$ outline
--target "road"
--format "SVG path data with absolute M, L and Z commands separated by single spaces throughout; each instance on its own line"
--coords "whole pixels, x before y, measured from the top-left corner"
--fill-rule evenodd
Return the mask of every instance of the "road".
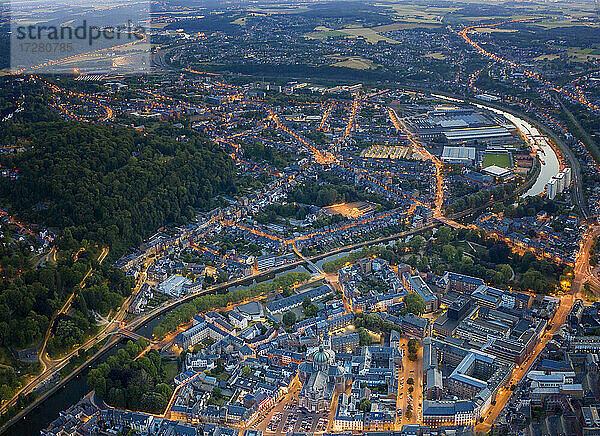
M 524 67 L 514 62 L 491 53 L 484 49 L 469 37 L 469 33 L 477 28 L 494 27 L 509 23 L 536 20 L 536 18 L 529 18 L 518 20 L 509 20 L 488 25 L 477 25 L 463 29 L 459 34 L 464 40 L 467 43 L 477 50 L 480 54 L 495 62 L 498 62 L 520 70 L 528 77 L 535 80 L 544 85 L 549 89 L 578 103 L 594 113 L 600 112 L 600 107 L 588 101 L 583 95 L 580 90 L 575 94 L 555 84 L 544 78 L 539 74 Z M 575 187 L 575 198 L 584 214 L 588 212 L 583 200 L 578 171 L 574 170 L 579 168 L 578 163 L 572 165 L 574 171 Z M 574 156 L 570 150 L 567 152 L 568 147 L 563 147 L 572 163 L 574 162 Z M 569 117 L 570 113 L 559 99 L 562 108 Z M 592 156 L 597 156 L 597 149 L 588 150 Z M 578 125 L 577 121 L 573 119 L 576 125 Z M 592 146 L 595 143 L 591 142 Z
M 589 265 L 589 250 L 593 242 L 594 238 L 600 231 L 600 227 L 593 227 L 588 230 L 585 235 L 578 254 L 574 270 L 574 278 L 570 293 L 561 297 L 560 305 L 551 321 L 549 322 L 550 330 L 546 331 L 544 335 L 533 351 L 521 365 L 517 365 L 507 386 L 516 385 L 534 364 L 540 354 L 552 337 L 560 328 L 564 323 L 569 312 L 575 301 L 581 297 L 581 287 L 590 270 Z M 499 393 L 496 399 L 496 404 L 491 406 L 484 418 L 484 422 L 476 425 L 476 431 L 487 433 L 509 400 L 513 391 L 508 388 L 502 388 Z
M 51 367 L 54 361 L 50 358 L 46 352 L 47 343 L 51 335 L 52 330 L 55 321 L 58 316 L 65 314 L 69 311 L 73 300 L 78 291 L 85 287 L 85 282 L 94 270 L 91 266 L 79 284 L 67 299 L 59 311 L 56 312 L 51 319 L 39 352 L 38 356 L 42 365 L 43 371 L 48 367 Z M 102 263 L 109 251 L 108 247 L 104 247 L 97 259 L 100 264 Z M 76 256 L 82 251 L 80 250 Z
M 487 433 L 501 412 L 512 395 L 513 391 L 510 389 L 510 385 L 516 385 L 529 370 L 535 362 L 540 353 L 565 321 L 568 314 L 575 300 L 574 294 L 569 294 L 562 297 L 559 308 L 550 323 L 551 329 L 545 333 L 540 341 L 532 352 L 524 362 L 516 367 L 510 380 L 507 384 L 508 388 L 505 387 L 500 390 L 496 399 L 496 404 L 491 406 L 484 417 L 484 422 L 476 425 L 476 432 L 480 432 Z
M 54 360 L 50 358 L 46 352 L 47 342 L 51 335 L 53 325 L 57 317 L 61 314 L 67 313 L 70 308 L 72 301 L 78 290 L 82 289 L 85 285 L 85 281 L 94 270 L 90 268 L 78 286 L 65 302 L 61 308 L 53 315 L 38 354 L 39 360 L 42 366 L 42 372 L 31 380 L 14 395 L 12 399 L 4 403 L 0 409 L 0 413 L 4 413 L 7 408 L 15 404 L 19 395 L 26 395 L 34 391 L 39 385 L 47 380 L 66 365 L 71 357 L 72 357 L 82 349 L 87 350 L 107 336 L 102 336 L 106 329 L 112 327 L 112 323 L 110 323 L 96 336 L 90 339 L 85 343 L 74 349 L 60 359 Z M 97 260 L 101 264 L 110 250 L 106 247 L 104 247 L 101 252 Z
M 419 141 L 415 139 L 412 133 L 397 115 L 395 111 L 391 108 L 388 108 L 388 114 L 396 130 L 405 134 L 408 138 L 413 148 L 426 159 L 430 160 L 434 163 L 436 170 L 436 190 L 434 202 L 434 215 L 436 218 L 443 217 L 442 208 L 444 199 L 443 180 L 443 165 L 440 159 L 430 153 L 425 147 L 421 145 Z
M 582 295 L 582 285 L 588 281 L 600 288 L 600 280 L 594 275 L 593 270 L 589 263 L 589 254 L 595 238 L 600 234 L 600 226 L 591 226 L 584 235 L 574 270 L 574 276 L 571 291 L 580 299 Z
M 399 378 L 397 400 L 397 410 L 402 410 L 402 416 L 396 419 L 396 429 L 400 430 L 403 425 L 414 424 L 420 424 L 422 420 L 423 386 L 423 373 L 422 368 L 423 350 L 420 346 L 417 356 L 417 360 L 413 362 L 408 357 L 408 338 L 401 338 L 400 345 L 405 354 L 403 360 L 404 369 L 400 373 Z M 409 404 L 412 405 L 411 417 L 407 418 L 407 408 Z M 414 384 L 410 385 L 408 381 L 410 377 L 414 380 Z M 413 389 L 412 395 L 409 390 L 412 385 Z

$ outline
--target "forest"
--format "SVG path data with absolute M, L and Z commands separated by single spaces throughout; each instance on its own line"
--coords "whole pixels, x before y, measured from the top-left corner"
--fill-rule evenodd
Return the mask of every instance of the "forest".
M 114 355 L 109 357 L 106 362 L 91 370 L 88 376 L 88 384 L 98 396 L 112 406 L 133 410 L 139 410 L 154 413 L 163 413 L 173 392 L 173 388 L 166 383 L 162 382 L 166 377 L 164 364 L 159 353 L 154 350 L 142 354 L 148 345 L 148 340 L 140 339 L 134 343 L 129 340 L 126 347 L 121 349 Z
M 0 179 L 0 203 L 8 205 L 12 213 L 29 221 L 61 229 L 69 229 L 76 240 L 88 239 L 110 246 L 112 259 L 122 254 L 167 223 L 180 223 L 190 221 L 195 215 L 197 209 L 205 209 L 211 206 L 211 201 L 217 194 L 234 191 L 234 164 L 223 151 L 209 147 L 203 138 L 195 137 L 186 142 L 163 137 L 150 133 L 143 134 L 134 129 L 104 125 L 57 121 L 32 123 L 7 122 L 0 135 L 1 144 L 26 144 L 26 152 L 2 156 L 0 160 L 2 167 L 17 168 L 20 176 L 17 180 Z

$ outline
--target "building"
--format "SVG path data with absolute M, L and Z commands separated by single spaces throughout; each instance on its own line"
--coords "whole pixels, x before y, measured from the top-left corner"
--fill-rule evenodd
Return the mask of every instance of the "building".
M 412 292 L 416 293 L 422 297 L 425 303 L 425 312 L 431 312 L 437 310 L 439 307 L 439 302 L 437 297 L 429 287 L 424 281 L 421 276 L 417 274 L 412 276 L 405 272 L 402 276 L 403 283 L 406 288 Z
M 479 305 L 483 307 L 487 307 L 493 309 L 497 308 L 501 301 L 504 292 L 498 289 L 485 285 L 480 285 L 472 294 L 472 296 Z
M 404 334 L 409 337 L 415 339 L 422 340 L 425 336 L 428 326 L 428 320 L 424 318 L 418 316 L 411 313 L 408 313 L 400 319 L 403 321 L 401 323 Z
M 314 300 L 321 298 L 333 293 L 333 289 L 328 285 L 323 285 L 316 288 L 312 289 L 287 297 L 276 300 L 268 306 L 269 311 L 274 314 L 279 313 L 283 313 L 301 305 L 303 301 L 307 298 Z
M 553 200 L 559 192 L 558 191 L 557 183 L 556 179 L 552 178 L 546 185 L 546 193 L 547 197 L 551 200 Z
M 159 291 L 165 294 L 175 297 L 180 297 L 183 293 L 184 286 L 193 282 L 189 279 L 182 276 L 174 274 L 169 277 L 164 281 L 158 285 Z
M 476 155 L 476 149 L 473 147 L 459 147 L 445 146 L 441 156 L 441 160 L 446 163 L 453 164 L 473 165 L 475 161 Z
M 504 183 L 510 180 L 516 176 L 511 170 L 494 165 L 492 165 L 482 169 L 482 173 L 489 175 L 494 178 L 497 182 Z
M 467 400 L 451 401 L 443 401 L 423 400 L 423 424 L 433 427 L 439 427 L 451 425 L 474 425 L 479 417 L 478 409 L 475 406 L 472 401 Z
M 463 343 L 455 338 L 450 338 L 443 340 L 428 337 L 423 340 L 423 375 L 424 395 L 426 399 L 423 404 L 423 423 L 433 427 L 439 427 L 449 425 L 474 425 L 495 399 L 498 392 L 510 379 L 514 365 L 506 363 L 487 353 L 474 349 L 467 349 L 463 347 Z M 446 382 L 446 390 L 442 381 L 442 369 L 452 371 Z
M 331 349 L 336 352 L 344 352 L 349 353 L 353 352 L 358 348 L 360 343 L 359 336 L 358 332 L 352 332 L 352 333 L 340 335 L 331 336 L 330 339 Z
M 500 145 L 510 143 L 514 141 L 514 137 L 509 130 L 502 126 L 486 126 L 482 127 L 478 127 L 457 129 L 448 130 L 443 132 L 443 135 L 450 144 L 477 144 L 484 143 L 490 145 Z
M 208 338 L 209 338 L 218 343 L 223 340 L 227 340 L 234 348 L 240 348 L 244 345 L 244 341 L 232 335 L 227 331 L 217 325 L 207 321 L 203 316 L 195 316 L 193 322 L 193 326 L 182 332 L 177 335 L 174 340 L 174 344 L 183 349 L 191 347 Z
M 566 167 L 562 172 L 564 174 L 565 180 L 564 179 L 565 188 L 570 186 L 571 185 L 572 177 L 572 171 L 570 167 Z
M 444 288 L 446 292 L 451 291 L 456 291 L 468 294 L 470 294 L 476 289 L 480 286 L 486 283 L 480 278 L 465 275 L 452 272 L 446 271 L 440 280 L 440 286 Z
M 346 377 L 344 368 L 336 363 L 335 358 L 335 352 L 321 345 L 310 357 L 312 360 L 301 363 L 298 368 L 300 381 L 302 382 L 302 388 L 299 397 L 299 406 L 304 408 L 311 412 L 316 412 L 329 411 L 333 397 L 334 391 L 341 393 L 345 387 Z

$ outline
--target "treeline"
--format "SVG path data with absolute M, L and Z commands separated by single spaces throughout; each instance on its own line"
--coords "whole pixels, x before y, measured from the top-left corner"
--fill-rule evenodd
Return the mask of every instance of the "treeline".
M 290 290 L 291 286 L 296 283 L 301 283 L 306 281 L 310 278 L 310 274 L 303 272 L 291 272 L 278 277 L 269 282 L 261 283 L 249 288 L 228 292 L 224 294 L 211 294 L 199 296 L 190 302 L 170 312 L 154 330 L 154 336 L 160 339 L 164 337 L 170 332 L 175 330 L 180 324 L 188 322 L 191 318 L 197 314 L 225 307 L 231 303 L 235 304 L 256 296 L 272 292 L 276 290 L 281 289 L 285 292 Z
M 344 179 L 330 172 L 319 174 L 319 179 L 316 181 L 309 181 L 295 187 L 293 191 L 288 194 L 288 201 L 293 202 L 301 203 L 323 207 L 342 202 L 367 201 L 378 204 L 376 210 L 378 211 L 390 209 L 394 207 L 394 203 L 387 200 L 381 195 L 368 192 L 362 187 L 351 185 Z
M 217 194 L 234 190 L 234 164 L 223 151 L 208 146 L 202 138 L 194 137 L 185 142 L 148 133 L 144 134 L 131 128 L 63 121 L 26 123 L 16 121 L 4 123 L 0 138 L 0 142 L 9 144 L 19 142 L 27 144 L 27 152 L 0 157 L 2 167 L 18 168 L 20 176 L 18 180 L 0 179 L 0 199 L 17 215 L 31 222 L 36 222 L 62 229 L 69 228 L 76 240 L 87 239 L 111 246 L 111 256 L 118 256 L 165 224 L 190 221 L 195 215 L 197 208 L 206 208 Z
M 92 274 L 86 278 L 84 287 L 76 292 L 69 315 L 60 316 L 53 327 L 53 336 L 48 339 L 47 350 L 50 355 L 58 355 L 69 350 L 75 346 L 83 343 L 88 336 L 96 330 L 96 315 L 106 316 L 121 306 L 125 298 L 130 295 L 134 282 L 131 277 L 127 277 L 123 271 L 109 264 L 99 264 L 94 261 L 90 266 L 94 268 Z
M 353 186 L 343 184 L 339 185 L 327 184 L 320 185 L 315 182 L 308 182 L 297 186 L 288 196 L 288 201 L 314 205 L 322 207 L 343 202 L 351 202 L 366 199 L 367 195 L 363 195 Z
M 419 268 L 425 271 L 432 271 L 439 275 L 448 270 L 481 278 L 494 286 L 506 287 L 510 283 L 512 288 L 520 290 L 530 290 L 537 293 L 546 294 L 555 290 L 562 275 L 570 268 L 565 268 L 545 259 L 539 259 L 532 253 L 528 251 L 522 255 L 513 252 L 506 242 L 488 238 L 484 230 L 461 229 L 455 230 L 444 226 L 439 228 L 435 236 L 435 242 L 428 241 L 424 249 L 424 253 L 419 263 Z M 477 243 L 480 247 L 474 257 L 465 253 L 465 242 Z
M 370 312 L 368 313 L 362 312 L 354 314 L 354 324 L 356 328 L 365 328 L 369 330 L 376 331 L 380 331 L 385 333 L 389 333 L 393 330 L 400 332 L 402 332 L 402 326 L 385 320 L 377 313 Z
M 514 193 L 517 185 L 514 183 L 508 183 L 494 188 L 490 190 L 481 190 L 476 193 L 462 197 L 451 204 L 445 207 L 446 211 L 450 213 L 455 213 L 481 206 L 489 202 L 492 198 L 500 200 Z
M 99 365 L 90 371 L 87 382 L 99 397 L 111 406 L 132 410 L 154 413 L 163 413 L 173 393 L 172 387 L 162 381 L 167 377 L 160 354 L 155 350 L 151 350 L 138 358 L 140 354 L 148 345 L 148 341 L 142 338 L 134 343 L 130 341 L 114 355 L 109 357 L 106 362 Z
M 304 220 L 310 211 L 307 206 L 288 203 L 289 204 L 271 204 L 267 206 L 254 217 L 259 222 L 265 224 L 276 222 L 283 219 L 292 218 L 299 220 Z
M 347 263 L 353 263 L 360 259 L 368 257 L 374 254 L 377 255 L 381 254 L 385 249 L 383 246 L 373 246 L 369 247 L 365 247 L 361 250 L 355 252 L 351 252 L 346 256 L 339 257 L 333 260 L 323 263 L 322 268 L 324 272 L 329 273 L 337 271 Z

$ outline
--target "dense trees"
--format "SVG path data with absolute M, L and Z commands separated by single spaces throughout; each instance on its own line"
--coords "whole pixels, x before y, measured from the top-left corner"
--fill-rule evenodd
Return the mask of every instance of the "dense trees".
M 17 122 L 4 123 L 0 139 L 4 143 L 12 143 L 18 138 L 30 145 L 26 152 L 2 157 L 0 162 L 3 166 L 19 169 L 19 180 L 0 179 L 0 197 L 15 213 L 32 221 L 63 229 L 70 228 L 76 240 L 87 239 L 110 245 L 115 256 L 147 236 L 166 223 L 187 221 L 194 217 L 196 208 L 206 208 L 215 195 L 233 189 L 234 164 L 224 152 L 207 146 L 201 138 L 195 137 L 186 142 L 138 132 L 134 129 L 81 123 L 56 121 L 26 124 Z
M 304 314 L 306 318 L 310 318 L 315 317 L 318 313 L 319 310 L 317 306 L 313 303 L 311 299 L 307 297 L 308 298 L 305 298 L 302 304 Z
M 42 268 L 35 270 L 26 271 L 21 275 L 12 280 L 0 280 L 0 344 L 6 346 L 14 346 L 20 348 L 32 345 L 40 340 L 48 327 L 49 320 L 54 312 L 62 303 L 64 299 L 83 278 L 88 267 L 80 262 L 65 261 L 56 266 L 49 264 Z
M 363 327 L 358 327 L 357 331 L 359 335 L 359 345 L 362 346 L 367 346 L 372 344 L 372 339 L 370 333 Z
M 365 201 L 369 201 L 380 204 L 386 209 L 392 208 L 393 204 L 389 202 L 379 195 L 366 192 L 364 189 L 350 185 L 344 180 L 332 174 L 322 174 L 317 182 L 309 181 L 295 187 L 293 191 L 288 194 L 288 201 L 319 206 L 322 207 L 342 202 Z
M 362 411 L 363 412 L 370 412 L 371 410 L 372 405 L 371 401 L 365 398 L 364 398 L 362 399 L 361 399 L 358 406 L 358 410 Z
M 481 190 L 476 193 L 458 198 L 456 201 L 446 206 L 445 208 L 448 213 L 456 213 L 465 210 L 478 207 L 483 205 L 494 199 L 502 199 L 514 193 L 516 187 L 516 183 L 508 183 L 489 190 Z
M 289 327 L 293 326 L 296 322 L 296 318 L 297 318 L 295 313 L 291 311 L 287 311 L 283 316 L 282 321 L 285 326 L 289 328 Z
M 155 413 L 163 413 L 173 392 L 172 387 L 161 381 L 166 377 L 160 355 L 157 351 L 152 350 L 138 357 L 143 350 L 147 347 L 148 343 L 145 339 L 140 339 L 135 343 L 129 341 L 124 349 L 119 349 L 116 354 L 108 358 L 106 362 L 91 370 L 88 376 L 88 385 L 95 391 L 98 396 L 112 406 Z
M 509 283 L 513 289 L 529 290 L 544 294 L 554 291 L 557 287 L 559 280 L 559 276 L 565 272 L 565 268 L 546 259 L 537 259 L 534 253 L 526 252 L 522 255 L 513 252 L 506 242 L 487 237 L 483 230 L 453 230 L 447 227 L 441 227 L 435 235 L 436 239 L 434 243 L 429 244 L 426 249 L 429 264 L 432 271 L 439 275 L 448 270 L 481 278 L 492 285 L 504 287 Z M 471 249 L 468 243 L 477 248 L 476 255 L 467 255 Z M 537 204 L 537 200 L 533 200 L 530 204 Z
M 106 264 L 99 265 L 95 263 L 92 274 L 85 280 L 85 285 L 80 291 L 76 290 L 71 309 L 68 316 L 60 316 L 54 325 L 53 336 L 48 340 L 47 349 L 52 356 L 70 349 L 74 346 L 83 343 L 85 339 L 95 328 L 95 313 L 105 316 L 120 306 L 125 298 L 130 295 L 133 285 L 133 279 L 126 276 L 124 272 L 114 266 Z
M 297 157 L 298 156 L 288 151 L 280 150 L 273 147 L 267 146 L 255 141 L 255 142 L 243 144 L 244 155 L 248 158 L 260 162 L 266 162 L 280 169 L 282 169 L 290 165 L 296 161 Z
M 420 315 L 424 313 L 425 309 L 425 303 L 423 299 L 420 295 L 414 293 L 410 293 L 403 299 L 407 312 L 412 313 L 416 315 Z
M 259 222 L 265 224 L 277 222 L 289 218 L 294 218 L 300 220 L 305 219 L 309 211 L 307 207 L 289 203 L 287 204 L 271 204 L 267 206 L 254 217 Z
M 354 323 L 355 327 L 359 329 L 362 327 L 375 331 L 380 331 L 385 333 L 389 333 L 392 330 L 402 331 L 402 327 L 398 325 L 388 321 L 382 319 L 378 313 L 366 313 L 362 312 L 354 314 Z

